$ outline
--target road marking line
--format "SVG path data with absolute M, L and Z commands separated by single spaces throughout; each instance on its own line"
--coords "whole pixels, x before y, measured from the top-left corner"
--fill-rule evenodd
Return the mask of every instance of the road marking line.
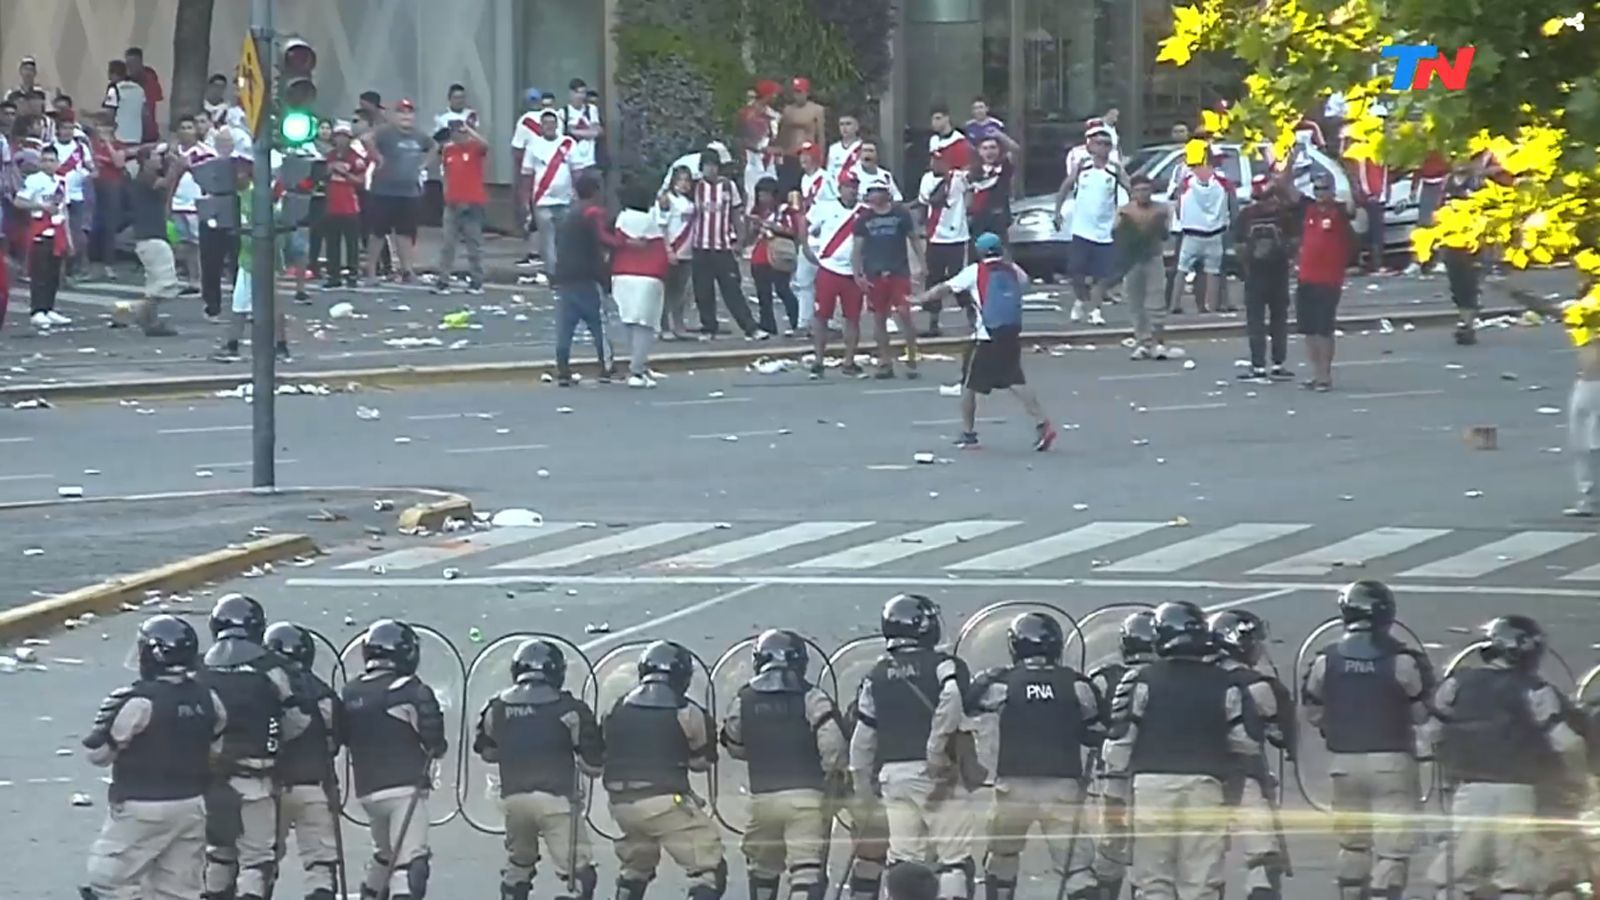
M 478 419 L 492 418 L 500 414 L 496 412 L 484 412 L 482 413 L 446 413 L 410 415 L 405 418 L 409 421 L 435 421 L 473 418 Z
M 1014 521 L 973 520 L 967 521 L 947 522 L 794 564 L 789 568 L 859 570 L 879 566 L 915 555 L 952 546 L 963 541 L 987 535 L 1022 524 Z
M 1008 571 L 1023 570 L 1068 556 L 1089 551 L 1166 527 L 1166 522 L 1130 522 L 1108 521 L 1091 523 L 1071 530 L 946 566 L 947 571 Z
M 1380 527 L 1321 548 L 1249 570 L 1246 575 L 1326 575 L 1339 568 L 1338 563 L 1350 561 L 1365 562 L 1372 559 L 1398 553 L 1428 541 L 1451 533 L 1451 529 Z
M 929 427 L 964 424 L 960 418 L 914 421 L 910 424 L 914 427 Z M 975 424 L 1002 424 L 1008 420 L 1003 417 L 979 417 L 975 419 Z
M 1592 534 L 1561 531 L 1524 531 L 1445 559 L 1439 560 L 1399 573 L 1405 577 L 1432 578 L 1468 578 L 1481 576 L 1500 569 L 1519 564 L 1589 539 Z
M 651 405 L 655 407 L 671 407 L 713 405 L 732 403 L 743 403 L 752 402 L 752 397 L 733 397 L 709 398 L 689 400 L 652 401 Z
M 1409 390 L 1351 394 L 1345 395 L 1347 399 L 1358 400 L 1397 398 L 1434 396 L 1443 395 L 1447 391 L 1434 389 L 1426 390 Z
M 580 528 L 577 523 L 561 523 L 535 527 L 505 527 L 427 545 L 402 549 L 334 567 L 336 571 L 358 570 L 368 571 L 377 566 L 395 570 L 412 570 L 451 559 L 518 543 L 555 535 Z
M 1312 525 L 1297 523 L 1239 523 L 1192 539 L 1165 546 L 1103 567 L 1100 571 L 1167 573 L 1173 572 L 1243 550 L 1252 546 L 1308 529 Z
M 193 469 L 222 469 L 250 467 L 254 465 L 254 460 L 239 461 L 193 464 Z M 300 460 L 291 458 L 281 458 L 274 460 L 277 465 L 297 464 Z
M 0 476 L 0 481 L 15 481 L 52 479 L 55 476 L 48 474 L 29 474 L 25 475 L 12 475 Z
M 801 522 L 740 539 L 726 542 L 647 564 L 651 568 L 713 568 L 737 563 L 762 555 L 844 534 L 876 524 L 870 521 L 850 521 L 846 522 Z
M 1296 593 L 1298 589 L 1280 588 L 1259 593 L 1228 601 L 1207 605 L 1204 611 L 1211 612 L 1217 612 L 1261 602 Z
M 918 387 L 909 387 L 887 388 L 867 389 L 859 392 L 866 395 L 891 395 L 913 393 L 928 393 L 936 391 L 937 387 L 920 386 Z
M 538 450 L 547 449 L 549 445 L 539 444 L 527 444 L 523 445 L 516 445 L 470 448 L 458 448 L 445 450 L 446 454 L 476 454 L 515 451 Z
M 249 430 L 254 426 L 245 424 L 238 425 L 192 427 L 161 429 L 156 432 L 161 435 L 174 435 L 245 431 Z
M 0 444 L 12 444 L 29 443 L 35 440 L 33 437 L 7 437 L 5 438 L 0 438 Z
M 731 435 L 737 437 L 777 436 L 789 433 L 790 429 L 771 429 L 769 430 L 762 430 L 738 432 L 724 432 L 705 434 L 690 435 L 688 439 L 693 440 L 717 440 L 724 439 Z
M 522 586 L 530 583 L 578 586 L 633 586 L 658 587 L 763 585 L 797 587 L 893 588 L 921 586 L 937 589 L 982 589 L 987 590 L 1092 588 L 1146 590 L 1259 591 L 1263 589 L 1324 592 L 1342 589 L 1348 582 L 1292 582 L 1147 579 L 1004 577 L 955 578 L 941 571 L 937 574 L 882 576 L 858 575 L 734 574 L 712 575 L 543 575 L 464 577 L 455 579 L 410 577 L 290 578 L 285 582 L 288 586 L 310 588 L 472 588 Z M 1518 596 L 1581 600 L 1588 603 L 1600 602 L 1600 588 L 1594 589 L 1513 585 L 1406 583 L 1403 590 L 1411 594 Z
M 1150 406 L 1145 408 L 1145 412 L 1186 411 L 1195 411 L 1224 408 L 1229 405 L 1224 402 L 1186 404 L 1159 406 Z
M 1335 367 L 1341 368 L 1345 367 L 1398 364 L 1418 362 L 1420 361 L 1414 358 L 1380 358 L 1382 359 L 1342 361 L 1335 363 Z
M 1179 377 L 1185 373 L 1176 372 L 1155 372 L 1099 376 L 1096 380 L 1104 382 L 1127 381 Z
M 492 567 L 497 570 L 531 570 L 563 568 L 592 562 L 605 557 L 634 552 L 685 538 L 714 529 L 716 523 L 702 522 L 663 522 L 637 527 L 620 533 L 497 565 Z
M 666 614 L 648 619 L 634 625 L 622 628 L 578 645 L 580 650 L 588 653 L 608 644 L 639 633 L 652 630 L 664 624 L 693 615 L 729 601 L 756 591 L 766 586 L 764 583 L 756 582 L 714 596 Z
M 1581 570 L 1565 575 L 1562 580 L 1573 580 L 1600 581 L 1600 563 Z

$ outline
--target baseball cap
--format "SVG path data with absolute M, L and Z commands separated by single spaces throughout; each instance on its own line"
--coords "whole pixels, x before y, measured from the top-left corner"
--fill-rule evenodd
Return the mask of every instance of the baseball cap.
M 338 134 L 353 135 L 353 128 L 350 122 L 345 120 L 340 120 L 334 123 L 332 130 L 333 134 Z
M 416 108 L 414 103 L 409 99 L 404 98 L 396 103 L 396 109 L 400 111 L 414 112 Z
M 524 92 L 525 102 L 532 104 L 541 102 L 544 93 L 538 87 L 530 87 Z
M 791 81 L 791 89 L 798 93 L 805 93 L 809 94 L 811 90 L 811 83 L 808 78 L 801 76 L 796 76 Z
M 1003 251 L 1003 245 L 1000 237 L 992 232 L 986 232 L 979 235 L 975 241 L 975 248 L 980 255 L 989 256 L 999 256 Z
M 37 61 L 35 57 L 30 55 L 31 56 L 24 56 L 19 63 L 19 67 L 22 65 L 33 65 L 37 68 Z
M 378 108 L 382 108 L 382 99 L 380 94 L 375 91 L 366 91 L 359 95 L 360 101 L 368 103 Z
M 880 193 L 888 194 L 889 190 L 888 185 L 884 182 L 880 180 L 875 180 L 866 189 L 866 194 Z
M 777 83 L 771 80 L 763 80 L 756 83 L 754 89 L 759 97 L 764 98 L 769 98 L 775 96 L 781 92 L 781 86 Z
M 1092 127 L 1087 130 L 1085 136 L 1086 141 L 1092 139 L 1102 137 L 1110 138 L 1111 134 L 1111 130 L 1102 123 Z

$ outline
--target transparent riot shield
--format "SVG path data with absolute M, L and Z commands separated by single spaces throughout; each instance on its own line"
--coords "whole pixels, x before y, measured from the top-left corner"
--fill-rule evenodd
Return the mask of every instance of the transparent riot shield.
M 421 648 L 417 677 L 433 690 L 444 718 L 446 736 L 449 742 L 449 753 L 432 767 L 433 789 L 429 799 L 430 825 L 441 825 L 460 815 L 459 805 L 463 741 L 466 734 L 465 688 L 467 677 L 465 659 L 450 639 L 432 627 L 412 622 L 408 623 L 417 634 Z M 353 679 L 363 672 L 362 645 L 365 631 L 348 640 L 338 655 L 347 676 Z M 365 827 L 370 821 L 351 789 L 345 791 L 343 813 L 351 821 Z M 343 784 L 353 784 L 349 754 L 341 750 L 342 759 L 337 766 Z
M 637 662 L 641 653 L 655 639 L 641 639 L 617 645 L 598 659 L 592 667 L 592 685 L 584 686 L 584 696 L 594 696 L 596 712 L 603 728 L 606 717 L 617 704 L 638 682 Z M 598 785 L 587 797 L 587 820 L 596 833 L 609 840 L 617 840 L 621 834 L 611 815 L 603 787 Z M 694 654 L 695 670 L 687 696 L 713 715 L 716 708 L 716 696 L 710 677 L 710 669 L 701 657 Z M 715 789 L 708 785 L 707 795 Z
M 556 635 L 536 632 L 513 632 L 489 641 L 468 665 L 463 713 L 466 718 L 466 729 L 461 748 L 461 774 L 458 799 L 463 817 L 472 828 L 488 834 L 504 834 L 505 828 L 497 765 L 483 761 L 472 749 L 479 716 L 490 700 L 502 690 L 513 685 L 511 662 L 518 648 L 529 639 L 541 639 L 556 645 L 565 657 L 567 666 L 564 688 L 593 709 L 595 702 L 595 681 L 592 663 L 578 646 Z M 593 779 L 580 777 L 579 789 L 583 797 L 592 794 Z
M 1569 696 L 1578 690 L 1581 684 L 1574 670 L 1556 650 L 1547 646 L 1545 652 L 1539 674 L 1549 683 Z M 1486 642 L 1480 640 L 1472 643 L 1458 651 L 1451 657 L 1440 677 L 1446 677 L 1463 668 L 1472 668 L 1484 665 L 1480 652 L 1486 646 Z
M 1109 604 L 1095 609 L 1077 622 L 1084 646 L 1083 671 L 1087 674 L 1105 665 L 1121 662 L 1121 627 L 1124 620 L 1134 613 L 1154 609 L 1151 604 L 1135 602 Z
M 842 889 L 848 882 L 857 856 L 868 844 L 874 848 L 865 850 L 871 859 L 879 856 L 878 849 L 887 850 L 887 823 L 881 803 L 865 803 L 859 799 L 862 793 L 858 790 L 853 797 L 839 804 L 835 821 L 849 833 L 850 845 L 847 862 L 842 874 L 829 873 L 829 877 Z M 829 661 L 838 682 L 847 734 L 855 727 L 856 702 L 862 685 L 873 668 L 886 651 L 884 639 L 878 636 L 867 636 L 848 641 L 830 654 Z M 827 848 L 832 849 L 831 839 Z
M 1339 637 L 1343 624 L 1342 619 L 1334 617 L 1318 625 L 1303 641 L 1297 653 L 1291 681 L 1285 681 L 1295 696 L 1299 754 L 1294 767 L 1297 785 L 1302 795 L 1310 805 L 1322 812 L 1332 812 L 1331 779 L 1328 772 L 1329 756 L 1323 745 L 1320 732 L 1307 721 L 1305 699 L 1303 695 L 1305 679 L 1320 651 Z M 1413 630 L 1402 622 L 1396 621 L 1391 628 L 1390 635 L 1414 651 L 1425 661 L 1428 657 L 1425 644 Z M 1419 802 L 1426 803 L 1431 796 L 1433 780 L 1430 763 L 1419 774 Z
M 1600 664 L 1586 673 L 1579 681 L 1574 697 L 1575 701 L 1586 709 L 1600 702 Z
M 713 775 L 711 800 L 715 816 L 722 825 L 737 834 L 743 834 L 749 820 L 749 791 L 748 768 L 745 762 L 734 758 L 722 747 Z M 751 636 L 733 645 L 718 658 L 711 671 L 711 680 L 715 696 L 720 706 L 716 711 L 720 736 L 721 724 L 737 702 L 740 690 L 754 677 L 753 651 L 757 636 Z M 825 651 L 809 639 L 805 638 L 810 658 L 805 679 L 829 695 L 836 704 L 840 703 L 839 682 Z
M 1062 662 L 1082 672 L 1086 661 L 1086 642 L 1077 620 L 1062 609 L 1046 602 L 1027 600 L 1010 600 L 991 604 L 974 614 L 962 625 L 952 651 L 966 662 L 973 675 L 989 669 L 1007 666 L 1012 662 L 1009 649 L 1009 629 L 1015 618 L 1028 613 L 1040 613 L 1050 616 L 1060 624 L 1064 637 Z
M 328 685 L 336 697 L 341 694 L 348 677 L 340 647 L 324 634 L 306 626 L 299 626 L 311 635 L 316 645 L 316 654 L 311 668 L 314 674 Z M 344 768 L 342 763 L 336 759 L 333 764 L 341 807 L 349 802 L 350 780 L 342 775 Z

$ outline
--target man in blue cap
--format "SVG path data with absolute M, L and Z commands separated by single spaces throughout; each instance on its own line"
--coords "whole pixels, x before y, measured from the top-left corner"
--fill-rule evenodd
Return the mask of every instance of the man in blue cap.
M 1022 288 L 1029 281 L 1026 272 L 1005 257 L 1004 245 L 998 235 L 986 231 L 975 240 L 978 261 L 965 267 L 956 276 L 927 290 L 921 299 L 925 305 L 964 293 L 972 296 L 978 312 L 973 345 L 963 373 L 961 407 L 963 430 L 955 445 L 963 449 L 978 449 L 979 443 L 975 425 L 978 395 L 1009 388 L 1036 422 L 1035 451 L 1047 451 L 1058 435 L 1033 391 L 1027 386 L 1021 363 Z

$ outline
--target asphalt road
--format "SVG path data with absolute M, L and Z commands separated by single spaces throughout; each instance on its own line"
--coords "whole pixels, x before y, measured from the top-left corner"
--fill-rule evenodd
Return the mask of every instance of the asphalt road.
M 1561 414 L 1572 360 L 1560 332 L 1548 327 L 1490 330 L 1478 348 L 1455 348 L 1442 330 L 1346 336 L 1332 394 L 1235 381 L 1238 341 L 1191 345 L 1194 366 L 1129 362 L 1118 347 L 1033 354 L 1025 362 L 1048 407 L 1068 429 L 1052 454 L 1028 451 L 1029 425 L 1005 396 L 983 405 L 985 450 L 953 451 L 955 405 L 936 385 L 954 378 L 954 362 L 933 363 L 924 382 L 808 381 L 798 374 L 707 373 L 669 377 L 655 392 L 520 385 L 287 398 L 279 405 L 284 483 L 421 483 L 470 493 L 484 511 L 523 506 L 542 513 L 544 526 L 341 546 L 315 565 L 248 582 L 274 615 L 315 626 L 340 645 L 372 618 L 395 615 L 433 625 L 469 659 L 502 632 L 537 630 L 566 635 L 594 659 L 633 639 L 678 638 L 709 661 L 748 633 L 779 624 L 800 629 L 827 649 L 873 631 L 883 598 L 914 586 L 945 606 L 948 634 L 977 609 L 1000 600 L 1046 600 L 1079 617 L 1102 605 L 1188 598 L 1209 606 L 1251 605 L 1272 622 L 1274 660 L 1289 671 L 1303 637 L 1332 612 L 1332 587 L 1357 575 L 1391 577 L 1401 592 L 1402 613 L 1441 663 L 1489 616 L 1512 609 L 1537 615 L 1578 674 L 1591 665 L 1600 609 L 1600 527 L 1559 517 L 1570 491 Z M 104 805 L 99 777 L 73 750 L 101 695 L 129 675 L 120 667 L 136 620 L 125 615 L 56 637 L 38 652 L 45 669 L 4 676 L 12 738 L 0 746 L 0 832 L 37 863 L 0 873 L 0 899 L 47 896 L 74 884 Z M 248 405 L 219 400 L 134 407 L 86 405 L 0 415 L 0 497 L 48 496 L 67 477 L 101 494 L 244 484 L 248 456 Z M 439 896 L 492 895 L 500 843 L 455 820 L 435 832 Z M 1298 893 L 1329 890 L 1332 841 L 1315 833 L 1294 837 Z M 1467 425 L 1498 425 L 1500 450 L 1473 451 L 1460 436 Z M 451 697 L 446 653 L 431 644 L 425 671 Z M 76 790 L 95 797 L 93 809 L 67 806 Z M 203 617 L 207 596 L 174 607 Z M 354 861 L 365 841 L 354 827 L 346 832 Z M 615 861 L 601 849 L 602 877 L 609 884 Z M 357 418 L 360 406 L 381 410 L 378 420 Z M 924 450 L 949 463 L 915 464 Z M 673 873 L 655 891 L 682 888 Z

